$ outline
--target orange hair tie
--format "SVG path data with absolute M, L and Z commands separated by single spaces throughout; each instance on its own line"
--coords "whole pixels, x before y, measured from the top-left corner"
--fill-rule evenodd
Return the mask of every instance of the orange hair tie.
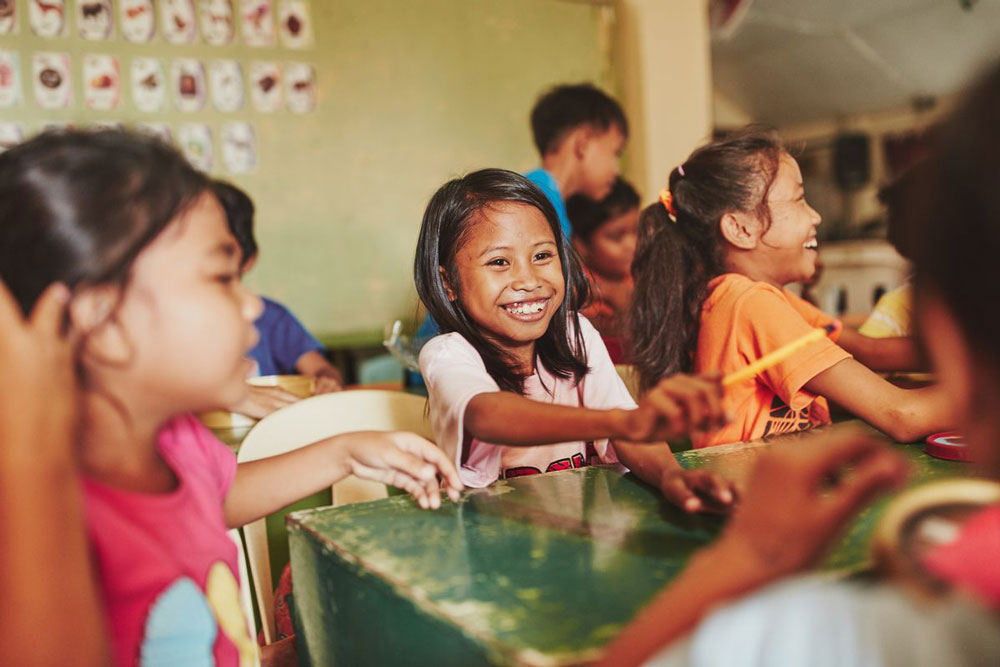
M 673 201 L 673 197 L 669 188 L 664 188 L 659 195 L 659 201 L 665 208 L 672 222 L 676 223 L 677 219 L 676 210 Z

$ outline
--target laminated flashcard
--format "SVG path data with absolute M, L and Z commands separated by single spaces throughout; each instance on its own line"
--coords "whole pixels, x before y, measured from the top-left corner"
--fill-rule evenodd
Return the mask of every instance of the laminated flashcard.
M 72 88 L 69 55 L 64 53 L 55 53 L 39 52 L 33 54 L 32 65 L 35 99 L 38 106 L 44 109 L 57 109 L 68 108 L 72 103 Z
M 161 16 L 161 28 L 164 36 L 168 42 L 175 44 L 193 43 L 197 38 L 196 12 L 193 4 L 194 0 L 160 0 Z
M 228 172 L 239 174 L 252 172 L 256 168 L 257 160 L 257 154 L 254 130 L 251 124 L 243 121 L 229 121 L 222 124 L 220 134 L 222 161 L 223 165 Z
M 9 122 L 0 122 L 0 153 L 1 153 L 24 140 L 24 129 L 19 123 Z
M 119 64 L 117 58 L 109 55 L 88 54 L 83 57 L 83 83 L 85 108 L 99 110 L 109 110 L 117 108 L 119 102 L 120 86 L 120 79 Z
M 201 62 L 194 59 L 180 58 L 174 60 L 172 66 L 173 94 L 176 109 L 189 112 L 201 110 L 204 106 L 206 94 L 205 75 L 204 68 Z
M 160 59 L 140 57 L 131 61 L 130 76 L 133 104 L 140 110 L 146 112 L 162 111 L 165 107 L 167 94 L 167 81 L 164 67 Z
M 200 171 L 207 172 L 212 169 L 214 159 L 211 128 L 206 124 L 202 123 L 183 123 L 177 128 L 177 142 L 179 147 L 191 164 Z
M 112 36 L 114 21 L 111 0 L 76 0 L 77 14 L 77 25 L 80 36 L 89 40 L 106 40 Z
M 20 71 L 20 61 L 18 52 L 12 51 L 0 51 L 0 108 L 9 108 L 20 104 L 23 100 Z
M 217 110 L 225 112 L 232 112 L 244 107 L 244 79 L 240 64 L 234 60 L 215 60 L 209 64 L 209 89 L 213 104 Z
M 120 14 L 119 18 L 122 34 L 128 41 L 136 43 L 147 43 L 151 41 L 155 33 L 156 18 L 152 0 L 119 0 L 119 6 Z
M 249 67 L 251 98 L 255 109 L 262 112 L 273 112 L 281 109 L 282 99 L 281 69 L 276 63 L 256 61 L 251 63 Z
M 312 65 L 304 63 L 288 63 L 285 68 L 284 75 L 286 86 L 286 104 L 288 109 L 294 113 L 306 113 L 312 111 L 315 107 L 316 92 L 315 87 L 315 71 Z
M 172 143 L 172 138 L 170 128 L 167 123 L 159 122 L 140 122 L 135 125 L 137 130 L 157 137 L 162 141 L 169 144 Z
M 307 48 L 313 46 L 313 39 L 312 22 L 308 3 L 304 0 L 279 0 L 279 32 L 283 45 L 292 49 Z
M 17 34 L 19 27 L 17 17 L 17 0 L 0 0 L 0 35 L 6 35 Z
M 233 42 L 235 31 L 235 26 L 232 6 L 230 0 L 200 0 L 200 13 L 201 31 L 204 41 L 211 45 L 222 46 Z
M 64 35 L 66 31 L 66 0 L 28 0 L 28 10 L 29 22 L 34 33 L 41 37 L 55 37 Z
M 251 46 L 272 46 L 275 42 L 275 35 L 274 18 L 270 0 L 240 0 L 240 9 L 242 32 L 245 43 Z

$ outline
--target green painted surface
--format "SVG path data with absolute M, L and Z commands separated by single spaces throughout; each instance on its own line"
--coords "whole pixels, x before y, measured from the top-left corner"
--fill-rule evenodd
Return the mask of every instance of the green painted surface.
M 486 489 L 466 492 L 458 504 L 448 502 L 437 512 L 420 511 L 407 496 L 369 503 L 297 513 L 289 521 L 297 612 L 305 636 L 299 650 L 316 664 L 540 664 L 568 664 L 591 658 L 662 587 L 676 574 L 695 550 L 713 540 L 723 525 L 722 518 L 686 515 L 664 504 L 655 491 L 633 479 L 601 466 L 500 482 Z M 867 561 L 867 542 L 883 504 L 878 504 L 861 515 L 824 567 L 835 569 L 863 567 Z M 701 450 L 677 455 L 684 466 L 706 465 L 744 478 L 762 448 L 741 451 Z M 964 465 L 930 459 L 915 447 L 900 448 L 914 462 L 917 482 L 966 472 Z

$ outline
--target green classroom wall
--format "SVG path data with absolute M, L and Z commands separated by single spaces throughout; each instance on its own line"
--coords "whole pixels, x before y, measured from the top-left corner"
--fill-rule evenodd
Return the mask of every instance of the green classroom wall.
M 609 43 L 613 28 L 613 8 L 593 3 L 557 0 L 311 0 L 315 46 L 302 51 L 244 46 L 170 45 L 159 34 L 150 44 L 131 44 L 118 35 L 109 42 L 88 42 L 76 36 L 73 19 L 68 37 L 49 39 L 36 38 L 27 26 L 26 3 L 19 2 L 21 33 L 0 38 L 0 48 L 20 51 L 24 105 L 0 111 L 0 119 L 21 121 L 29 135 L 50 119 L 85 123 L 100 120 L 210 123 L 215 134 L 216 172 L 249 190 L 258 207 L 257 232 L 262 256 L 247 280 L 254 289 L 285 302 L 318 335 L 380 330 L 395 318 L 413 319 L 417 303 L 411 276 L 414 246 L 424 206 L 436 187 L 449 178 L 478 167 L 497 166 L 526 171 L 537 163 L 528 125 L 528 112 L 539 92 L 558 82 L 589 80 L 608 87 L 613 83 Z M 234 58 L 246 65 L 250 60 L 301 61 L 315 64 L 318 82 L 316 111 L 301 116 L 285 111 L 265 115 L 247 107 L 235 113 L 217 113 L 208 103 L 202 112 L 142 113 L 132 105 L 127 62 L 140 55 L 164 58 Z M 74 55 L 74 108 L 48 112 L 34 107 L 29 60 L 33 51 L 64 51 Z M 107 112 L 83 110 L 78 55 L 102 52 L 120 57 L 123 82 L 120 109 Z M 225 120 L 250 120 L 257 134 L 258 167 L 255 173 L 237 176 L 225 175 L 219 163 L 218 125 Z

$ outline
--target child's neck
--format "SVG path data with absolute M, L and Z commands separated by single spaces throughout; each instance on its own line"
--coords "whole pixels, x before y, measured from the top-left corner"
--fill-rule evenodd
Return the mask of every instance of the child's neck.
M 779 289 L 784 287 L 785 282 L 767 267 L 763 266 L 753 258 L 751 254 L 746 252 L 728 252 L 724 264 L 727 272 L 740 274 L 759 282 L 765 282 Z
M 82 470 L 86 476 L 104 484 L 130 491 L 150 493 L 166 493 L 176 488 L 178 481 L 172 470 L 160 454 L 156 445 L 158 432 L 167 419 L 162 415 L 144 414 L 117 396 L 86 391 L 82 403 L 83 418 L 81 424 L 80 454 Z
M 564 201 L 575 194 L 580 192 L 581 186 L 576 161 L 566 148 L 549 154 L 542 157 L 542 168 L 549 172 L 555 179 L 561 196 Z

